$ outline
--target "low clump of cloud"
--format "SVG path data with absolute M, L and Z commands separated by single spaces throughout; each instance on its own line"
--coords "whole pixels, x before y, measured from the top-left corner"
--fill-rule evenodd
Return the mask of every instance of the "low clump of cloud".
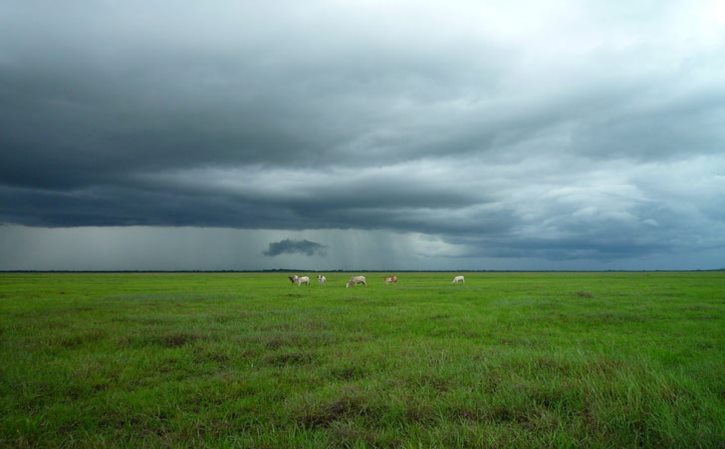
M 326 246 L 319 243 L 307 240 L 298 240 L 284 239 L 278 242 L 273 242 L 269 243 L 268 250 L 264 252 L 264 256 L 272 257 L 284 254 L 292 254 L 297 253 L 304 254 L 308 256 L 312 256 L 316 254 L 324 256 L 326 253 Z

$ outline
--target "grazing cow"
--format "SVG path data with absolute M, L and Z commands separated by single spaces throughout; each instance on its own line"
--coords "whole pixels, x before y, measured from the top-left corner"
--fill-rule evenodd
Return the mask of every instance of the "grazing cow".
M 308 286 L 310 285 L 310 280 L 308 276 L 297 277 L 297 284 L 298 286 L 304 284 Z
M 397 283 L 398 279 L 399 278 L 395 275 L 390 275 L 392 276 L 385 277 L 384 280 L 386 284 L 390 284 Z
M 288 276 L 288 279 L 293 283 L 297 285 L 306 284 L 308 287 L 310 284 L 310 280 L 308 276 L 304 276 L 300 277 L 296 275 L 292 276 Z
M 326 285 L 327 278 L 323 275 L 318 275 L 317 277 L 319 285 Z
M 465 281 L 464 276 L 460 275 L 453 277 L 452 283 L 455 284 L 461 283 L 465 283 Z
M 354 276 L 350 278 L 350 279 L 346 284 L 346 288 L 360 284 L 362 284 L 367 287 L 366 279 L 365 276 Z

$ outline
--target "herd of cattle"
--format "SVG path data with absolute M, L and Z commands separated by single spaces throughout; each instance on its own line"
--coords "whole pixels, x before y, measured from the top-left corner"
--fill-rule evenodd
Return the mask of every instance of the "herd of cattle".
M 292 275 L 287 278 L 294 284 L 299 286 L 302 285 L 310 286 L 310 280 L 309 276 L 304 276 Z M 352 287 L 361 284 L 367 287 L 367 281 L 365 276 L 352 276 L 346 283 L 346 288 Z M 396 275 L 385 276 L 384 281 L 386 285 L 391 284 L 397 284 L 398 278 Z M 465 283 L 464 276 L 458 275 L 453 278 L 452 283 L 455 284 Z M 327 285 L 327 278 L 323 275 L 317 275 L 317 280 L 320 285 Z

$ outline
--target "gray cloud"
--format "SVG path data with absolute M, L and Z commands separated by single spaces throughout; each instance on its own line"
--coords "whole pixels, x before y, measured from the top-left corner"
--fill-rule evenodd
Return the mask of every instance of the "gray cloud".
M 724 19 L 714 3 L 703 1 L 636 2 L 626 8 L 592 2 L 478 2 L 461 0 L 453 4 L 304 2 L 219 2 L 213 10 L 188 2 L 109 2 L 13 0 L 4 3 L 0 30 L 0 223 L 42 227 L 117 226 L 204 227 L 291 231 L 336 230 L 426 234 L 462 248 L 455 257 L 622 261 L 670 253 L 703 252 L 724 245 L 725 223 L 720 205 L 725 203 L 725 106 Z
M 272 257 L 284 254 L 289 254 L 300 253 L 308 256 L 312 256 L 315 254 L 325 255 L 325 245 L 307 240 L 298 240 L 284 239 L 284 240 L 269 243 L 269 249 L 263 253 L 266 256 Z

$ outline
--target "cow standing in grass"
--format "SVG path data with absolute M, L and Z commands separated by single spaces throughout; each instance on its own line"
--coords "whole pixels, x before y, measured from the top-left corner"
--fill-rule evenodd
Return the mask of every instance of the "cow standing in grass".
M 292 276 L 289 276 L 288 279 L 293 283 L 299 286 L 303 284 L 307 285 L 308 287 L 310 284 L 310 280 L 308 276 L 304 276 L 300 277 L 296 275 Z
M 393 284 L 397 283 L 398 279 L 399 278 L 395 275 L 390 275 L 392 276 L 385 277 L 384 280 L 386 285 Z
M 453 284 L 465 283 L 465 279 L 464 276 L 460 275 L 456 276 L 455 276 L 452 281 Z
M 350 278 L 350 279 L 346 284 L 346 288 L 360 284 L 362 284 L 367 287 L 366 279 L 365 276 L 354 276 Z
M 326 285 L 327 278 L 323 275 L 318 275 L 317 277 L 319 285 Z

